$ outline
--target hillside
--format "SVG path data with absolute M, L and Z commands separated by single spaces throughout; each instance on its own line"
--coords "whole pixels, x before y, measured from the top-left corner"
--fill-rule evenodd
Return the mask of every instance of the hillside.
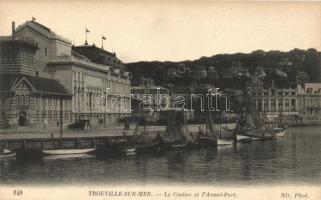
M 126 68 L 132 73 L 132 81 L 133 85 L 137 85 L 142 76 L 147 77 L 152 77 L 157 85 L 165 85 L 169 83 L 172 83 L 176 85 L 188 85 L 194 82 L 209 83 L 214 83 L 221 82 L 228 77 L 233 79 L 235 73 L 246 70 L 251 74 L 257 73 L 261 69 L 265 75 L 263 79 L 265 84 L 269 84 L 273 78 L 277 84 L 282 84 L 291 85 L 295 84 L 296 77 L 299 72 L 305 72 L 308 76 L 310 82 L 321 82 L 321 53 L 313 49 L 304 50 L 298 49 L 294 49 L 288 52 L 274 51 L 270 51 L 266 52 L 261 50 L 257 50 L 247 54 L 243 53 L 229 54 L 220 54 L 209 57 L 202 57 L 199 59 L 191 61 L 171 62 L 162 62 L 156 61 L 148 62 L 144 61 L 126 64 Z M 277 74 L 281 76 L 275 76 L 275 69 L 279 69 Z M 285 73 L 286 77 L 282 76 L 283 72 Z M 284 80 L 280 82 L 283 77 Z

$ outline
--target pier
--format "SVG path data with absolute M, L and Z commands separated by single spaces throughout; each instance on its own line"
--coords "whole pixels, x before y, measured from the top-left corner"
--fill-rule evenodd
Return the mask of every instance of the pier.
M 42 156 L 42 150 L 47 149 L 55 149 L 60 148 L 67 149 L 90 148 L 94 148 L 98 151 L 103 152 L 106 154 L 110 153 L 115 145 L 116 146 L 123 141 L 129 141 L 132 136 L 99 136 L 95 137 L 91 136 L 83 137 L 68 137 L 60 139 L 61 138 L 41 138 L 19 139 L 12 139 L 0 140 L 0 149 L 9 149 L 17 152 L 17 159 L 23 158 L 27 158 L 38 157 Z

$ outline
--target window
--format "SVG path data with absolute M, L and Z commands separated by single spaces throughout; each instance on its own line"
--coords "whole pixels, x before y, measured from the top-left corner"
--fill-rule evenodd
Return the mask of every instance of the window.
M 28 94 L 26 97 L 26 104 L 29 104 L 30 103 L 30 99 Z
M 296 109 L 296 100 L 295 99 L 291 99 L 291 111 L 295 111 Z
M 268 111 L 269 110 L 268 105 L 268 99 L 264 99 L 264 111 Z
M 18 95 L 16 95 L 16 104 L 20 104 L 20 96 Z
M 47 56 L 47 48 L 44 49 L 45 52 L 45 56 Z
M 257 107 L 258 112 L 261 112 L 262 110 L 262 101 L 263 100 L 259 99 L 258 98 Z
M 290 99 L 285 99 L 285 110 L 288 111 L 289 111 L 289 110 L 290 106 L 289 108 L 290 103 Z
M 50 72 L 50 78 L 52 79 L 56 78 L 55 77 L 56 72 Z
M 21 104 L 26 104 L 26 101 L 24 100 L 26 100 L 24 95 L 22 95 L 21 98 Z
M 1 121 L 5 120 L 5 111 L 1 111 L 0 121 Z
M 279 111 L 282 111 L 283 109 L 283 99 L 279 99 L 278 102 L 278 107 Z
M 1 95 L 0 98 L 0 103 L 1 105 L 5 103 L 5 100 L 4 95 Z
M 271 99 L 271 111 L 275 111 L 276 109 L 276 99 Z
M 46 98 L 42 98 L 42 105 L 45 106 L 46 106 Z

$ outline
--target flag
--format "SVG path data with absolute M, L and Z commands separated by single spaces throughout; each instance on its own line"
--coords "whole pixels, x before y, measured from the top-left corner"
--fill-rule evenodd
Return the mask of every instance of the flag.
M 287 77 L 287 74 L 284 72 L 278 69 L 276 69 L 275 72 L 278 76 L 285 77 Z
M 86 33 L 89 33 L 90 32 L 86 27 Z
M 106 37 L 102 35 L 102 40 L 106 40 Z
M 35 21 L 36 19 L 36 18 L 32 16 L 32 21 Z

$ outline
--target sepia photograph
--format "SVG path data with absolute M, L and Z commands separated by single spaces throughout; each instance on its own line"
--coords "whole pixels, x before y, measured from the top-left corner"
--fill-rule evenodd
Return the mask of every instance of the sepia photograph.
M 119 0 L 68 1 L 34 0 L 0 0 L 0 199 L 39 199 L 43 200 L 70 199 L 159 200 L 163 199 L 174 200 L 190 199 L 207 200 L 255 199 L 316 200 L 321 199 L 321 2 L 287 2 L 163 0 Z

